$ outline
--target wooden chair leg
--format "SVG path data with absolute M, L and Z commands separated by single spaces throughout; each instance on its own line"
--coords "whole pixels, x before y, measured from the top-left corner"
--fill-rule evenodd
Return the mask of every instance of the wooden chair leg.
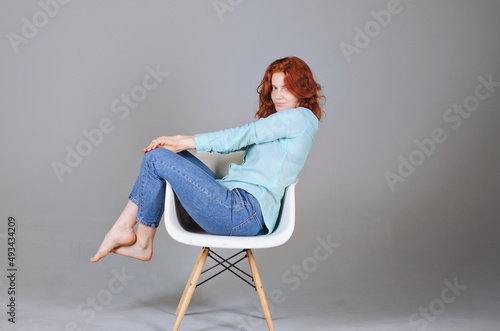
M 274 327 L 272 321 L 271 313 L 261 279 L 257 267 L 253 253 L 251 249 L 246 250 L 249 263 L 250 267 L 253 277 L 256 288 L 260 301 L 264 314 L 269 331 L 274 331 Z
M 201 250 L 191 274 L 185 288 L 178 306 L 176 313 L 177 317 L 172 331 L 177 331 L 179 328 L 193 294 L 198 282 L 200 276 L 209 253 L 209 249 L 204 246 Z

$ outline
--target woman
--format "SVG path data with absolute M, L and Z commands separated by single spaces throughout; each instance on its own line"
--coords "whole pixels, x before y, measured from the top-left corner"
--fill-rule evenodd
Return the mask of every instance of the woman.
M 98 251 L 91 261 L 96 262 L 111 252 L 145 261 L 151 260 L 153 239 L 163 213 L 166 181 L 170 184 L 183 207 L 196 223 L 207 232 L 218 235 L 252 236 L 270 234 L 275 226 L 285 188 L 295 180 L 303 166 L 312 144 L 322 113 L 320 105 L 321 86 L 315 82 L 311 71 L 305 62 L 295 56 L 277 60 L 270 64 L 257 90 L 259 94 L 259 109 L 256 114 L 257 121 L 238 128 L 191 136 L 165 136 L 155 139 L 145 149 L 140 171 L 125 208 L 111 229 L 106 235 Z M 227 177 L 219 179 L 200 161 L 186 150 L 188 149 L 224 153 L 245 150 L 244 162 L 240 165 L 231 164 Z M 134 229 L 135 223 L 139 223 L 135 233 Z

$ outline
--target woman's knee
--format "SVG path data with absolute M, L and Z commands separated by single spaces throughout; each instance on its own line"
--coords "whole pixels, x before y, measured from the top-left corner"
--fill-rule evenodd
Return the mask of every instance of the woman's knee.
M 156 148 L 144 154 L 143 159 L 145 162 L 160 159 L 164 159 L 169 157 L 173 154 L 176 154 L 171 151 L 164 148 Z

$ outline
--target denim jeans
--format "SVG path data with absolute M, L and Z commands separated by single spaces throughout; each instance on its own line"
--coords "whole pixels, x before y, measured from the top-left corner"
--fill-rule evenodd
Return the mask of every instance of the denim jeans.
M 166 181 L 170 184 L 179 201 L 189 215 L 201 228 L 209 233 L 217 235 L 250 236 L 256 235 L 265 229 L 259 202 L 254 196 L 242 189 L 229 190 L 216 181 L 216 176 L 209 168 L 193 155 L 186 151 L 178 153 L 162 148 L 157 148 L 144 154 L 139 174 L 128 199 L 138 206 L 137 222 L 146 226 L 156 228 L 159 224 L 164 211 Z

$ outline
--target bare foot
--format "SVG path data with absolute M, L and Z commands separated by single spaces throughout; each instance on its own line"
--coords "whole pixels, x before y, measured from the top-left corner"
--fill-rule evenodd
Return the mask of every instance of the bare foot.
M 122 226 L 115 224 L 111 229 L 106 235 L 95 256 L 89 260 L 92 262 L 97 262 L 109 253 L 114 250 L 122 246 L 130 246 L 136 242 L 136 235 L 132 226 Z
M 122 246 L 118 247 L 112 251 L 113 253 L 134 258 L 143 261 L 147 261 L 151 260 L 153 252 L 153 240 L 157 229 L 145 226 L 146 225 L 139 224 L 137 228 L 136 241 L 133 245 L 126 246 Z
M 137 242 L 132 245 L 128 246 L 122 246 L 117 248 L 112 251 L 112 253 L 129 257 L 135 258 L 142 261 L 148 261 L 152 259 L 153 249 L 152 245 L 143 246 Z

